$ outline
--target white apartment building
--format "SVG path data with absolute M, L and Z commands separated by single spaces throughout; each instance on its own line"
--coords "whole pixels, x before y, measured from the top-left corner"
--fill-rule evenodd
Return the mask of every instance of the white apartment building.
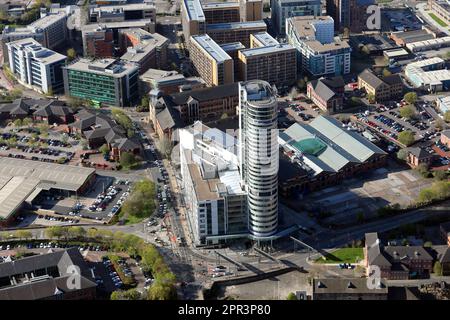
M 22 39 L 33 38 L 47 48 L 52 49 L 60 45 L 66 41 L 68 33 L 67 28 L 67 13 L 63 11 L 61 11 L 54 13 L 46 13 L 39 19 L 27 26 L 15 28 L 7 26 L 4 29 L 1 36 L 1 40 L 4 45 L 9 42 L 10 42 Z
M 311 16 L 306 16 L 302 17 L 287 18 L 286 22 L 286 30 L 287 42 L 296 48 L 298 53 L 297 60 L 300 67 L 300 72 L 306 72 L 313 76 L 338 76 L 350 73 L 351 63 L 351 48 L 348 43 L 334 36 L 334 22 L 333 18 L 326 16 L 317 17 Z
M 248 237 L 248 219 L 246 209 L 246 192 L 241 188 L 238 166 L 237 141 L 234 137 L 219 130 L 210 128 L 197 121 L 191 127 L 179 130 L 180 144 L 180 158 L 182 182 L 182 186 L 187 212 L 188 223 L 192 232 L 195 245 L 201 245 L 214 244 L 231 239 Z
M 8 52 L 8 58 L 11 70 L 14 74 L 19 82 L 24 85 L 43 93 L 62 91 L 64 87 L 62 69 L 66 62 L 66 56 L 62 55 L 44 47 L 35 40 L 31 38 L 27 38 L 11 42 L 6 44 Z

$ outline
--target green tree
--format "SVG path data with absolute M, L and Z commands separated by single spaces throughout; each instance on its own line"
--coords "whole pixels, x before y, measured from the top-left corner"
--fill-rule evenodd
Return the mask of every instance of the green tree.
M 74 48 L 71 48 L 67 49 L 67 58 L 69 62 L 74 60 L 76 58 L 77 54 Z
M 407 105 L 405 106 L 400 108 L 399 111 L 400 115 L 405 118 L 410 119 L 414 118 L 416 115 L 416 109 L 411 105 Z
M 135 156 L 131 153 L 127 152 L 123 152 L 122 154 L 121 152 L 120 161 L 119 159 L 120 165 L 124 168 L 129 168 L 133 166 L 133 165 L 137 163 L 137 160 Z
M 440 262 L 441 261 L 436 261 L 433 267 L 433 273 L 437 276 L 442 276 L 443 274 L 442 270 L 442 266 Z
M 46 95 L 50 97 L 53 97 L 54 95 L 54 93 L 52 87 L 50 87 L 47 92 Z
M 423 246 L 426 247 L 430 248 L 431 246 L 432 248 L 433 243 L 430 241 L 426 241 Z
M 14 100 L 20 98 L 22 95 L 22 90 L 18 89 L 19 88 L 16 88 L 12 89 L 9 93 L 9 95 L 13 101 Z
M 86 231 L 83 227 L 79 226 L 72 226 L 67 229 L 68 232 L 68 236 L 72 238 L 82 238 L 86 235 Z
M 177 297 L 177 295 L 175 287 L 173 284 L 160 282 L 161 281 L 156 280 L 152 285 L 149 290 L 148 293 L 148 299 L 151 300 L 175 300 Z
M 398 141 L 403 144 L 407 146 L 408 146 L 414 143 L 415 141 L 414 133 L 413 132 L 409 130 L 404 130 L 406 131 L 403 131 L 398 134 Z
M 124 215 L 126 214 L 141 218 L 149 217 L 154 212 L 155 208 L 155 204 L 156 188 L 154 183 L 147 179 L 138 182 L 134 185 L 131 193 L 128 198 L 124 203 L 122 207 L 122 211 Z
M 423 163 L 421 163 L 414 169 L 424 178 L 429 178 L 431 174 L 429 170 L 427 165 Z
M 364 222 L 365 218 L 364 213 L 362 212 L 358 212 L 356 216 L 356 219 L 358 223 L 360 223 Z
M 290 292 L 287 296 L 286 300 L 298 300 L 296 295 L 294 294 L 296 293 Z
M 20 119 L 15 119 L 13 123 L 15 127 L 21 127 L 22 125 L 22 120 Z
M 166 137 L 164 135 L 159 141 L 157 145 L 157 147 L 160 152 L 163 156 L 164 158 L 169 159 L 170 159 L 171 154 L 173 146 L 171 141 Z
M 447 173 L 445 171 L 441 170 L 435 170 L 433 176 L 434 174 L 434 179 L 437 181 L 441 181 L 447 179 Z
M 409 92 L 404 95 L 404 99 L 407 103 L 412 105 L 416 103 L 417 99 L 417 93 L 413 92 Z
M 382 73 L 384 77 L 386 77 L 392 75 L 392 73 L 388 70 L 390 69 L 384 68 Z
M 446 111 L 444 114 L 444 121 L 448 123 L 450 123 L 450 111 Z
M 31 231 L 25 230 L 17 230 L 14 234 L 15 237 L 19 239 L 23 239 L 27 240 L 32 238 L 32 234 Z
M 404 149 L 400 149 L 397 153 L 397 158 L 401 160 L 406 161 L 409 153 L 407 149 L 403 148 Z
M 33 123 L 33 120 L 32 119 L 27 117 L 28 118 L 24 118 L 22 121 L 22 125 L 28 127 Z
M 445 122 L 441 119 L 437 119 L 435 125 L 436 130 L 440 131 L 444 130 L 445 126 Z
M 430 189 L 423 189 L 419 191 L 418 202 L 421 203 L 430 203 L 435 197 L 435 196 L 434 192 Z
M 370 103 L 374 103 L 376 102 L 375 97 L 375 95 L 371 93 L 367 94 L 367 99 L 369 102 Z
M 63 237 L 64 233 L 63 227 L 59 226 L 54 226 L 50 227 L 49 226 L 46 230 L 45 228 L 45 235 L 49 238 L 51 239 L 56 238 L 61 239 L 59 238 Z
M 86 233 L 88 238 L 94 239 L 98 237 L 99 237 L 100 234 L 96 228 L 89 228 Z
M 107 144 L 103 144 L 99 149 L 100 152 L 104 155 L 108 154 L 110 150 L 109 149 L 108 145 Z

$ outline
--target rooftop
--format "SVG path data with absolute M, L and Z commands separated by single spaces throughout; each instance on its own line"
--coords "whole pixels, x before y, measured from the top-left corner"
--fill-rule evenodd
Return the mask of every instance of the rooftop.
M 239 2 L 210 2 L 208 3 L 203 3 L 202 6 L 203 10 L 226 9 L 235 8 L 239 9 L 240 5 Z
M 243 56 L 248 57 L 263 55 L 271 54 L 275 54 L 286 51 L 293 51 L 296 49 L 295 48 L 288 44 L 280 44 L 276 45 L 266 46 L 241 50 L 240 52 Z
M 142 29 L 138 28 L 131 28 L 127 29 L 120 30 L 121 33 L 129 35 L 139 39 L 139 42 L 136 46 L 128 48 L 126 53 L 120 57 L 122 59 L 131 62 L 139 62 L 148 55 L 148 53 L 164 45 L 164 44 L 168 44 L 169 40 L 165 37 L 157 33 L 150 33 Z
M 66 69 L 79 71 L 90 72 L 103 75 L 111 76 L 119 78 L 138 69 L 137 65 L 133 63 L 125 63 L 116 59 L 103 59 L 93 60 L 82 58 L 71 64 L 65 67 Z
M 239 84 L 246 93 L 247 95 L 247 100 L 253 103 L 258 101 L 258 104 L 266 104 L 276 102 L 275 95 L 272 88 L 268 82 L 260 80 L 250 80 L 252 81 L 240 82 Z
M 382 294 L 387 295 L 388 291 L 387 285 L 384 279 L 381 279 L 380 287 L 376 289 L 370 288 L 368 287 L 366 278 L 321 278 L 317 279 L 313 279 L 313 294 Z
M 0 278 L 6 278 L 11 284 L 4 286 L 0 286 L 0 300 L 35 300 L 53 297 L 59 293 L 64 293 L 89 288 L 96 287 L 94 280 L 82 256 L 76 247 L 70 249 L 32 256 L 9 262 L 0 263 Z M 79 288 L 74 288 L 68 285 L 71 281 L 69 277 L 73 277 L 73 273 L 71 273 L 71 267 L 77 267 L 80 273 Z M 37 272 L 40 274 L 44 272 L 43 276 L 37 276 Z
M 354 132 L 345 130 L 339 121 L 329 116 L 319 116 L 309 124 L 304 124 L 296 123 L 284 131 L 280 133 L 279 140 L 281 145 L 288 150 L 294 151 L 299 159 L 317 174 L 323 171 L 330 172 L 337 172 L 345 167 L 348 163 L 362 163 L 368 160 L 373 156 L 377 154 L 381 155 L 386 153 L 360 135 Z
M 82 26 L 81 29 L 82 32 L 87 32 L 94 31 L 100 28 L 120 29 L 121 28 L 144 28 L 154 23 L 155 22 L 148 18 L 146 19 L 141 19 L 131 20 L 112 22 L 106 22 L 87 24 Z
M 217 63 L 221 63 L 225 61 L 233 59 L 212 39 L 211 39 L 209 35 L 205 34 L 206 35 L 199 35 L 191 36 L 191 40 L 195 42 L 208 53 L 208 55 L 212 57 Z
M 279 44 L 279 42 L 269 34 L 266 32 L 259 32 L 251 35 L 251 37 L 255 39 L 259 44 L 261 46 L 268 46 L 275 45 Z
M 262 21 L 251 21 L 249 22 L 240 22 L 226 23 L 210 24 L 206 25 L 207 33 L 210 31 L 221 30 L 228 30 L 249 29 L 256 29 L 267 28 L 266 22 Z
M 245 49 L 245 46 L 240 42 L 232 42 L 234 43 L 230 43 L 220 44 L 220 47 L 226 52 L 240 50 Z
M 64 19 L 68 16 L 63 12 L 59 12 L 57 13 L 53 13 L 47 14 L 43 17 L 37 20 L 30 24 L 31 29 L 32 28 L 39 29 L 39 28 L 43 29 L 47 28 L 56 22 L 62 19 Z
M 51 50 L 44 47 L 38 42 L 32 38 L 25 38 L 27 39 L 22 39 L 7 43 L 7 47 L 8 46 L 14 47 L 23 51 L 29 56 L 32 56 L 34 60 L 38 61 L 43 64 L 51 64 L 60 61 L 65 60 L 66 56 L 63 55 Z
M 44 188 L 49 185 L 53 188 L 75 192 L 83 185 L 91 175 L 95 173 L 95 169 L 74 166 L 40 162 L 29 160 L 10 158 L 0 158 L 0 218 L 8 218 L 25 200 L 35 189 Z
M 205 22 L 205 18 L 204 14 L 200 0 L 183 0 L 184 6 L 186 7 L 188 16 L 191 20 L 201 21 Z

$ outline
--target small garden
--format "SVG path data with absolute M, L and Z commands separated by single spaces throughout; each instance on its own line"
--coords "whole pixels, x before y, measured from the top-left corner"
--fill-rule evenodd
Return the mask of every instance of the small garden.
M 359 247 L 357 248 L 341 248 L 336 250 L 321 257 L 317 259 L 313 262 L 325 264 L 350 263 L 357 263 L 364 258 L 363 247 Z

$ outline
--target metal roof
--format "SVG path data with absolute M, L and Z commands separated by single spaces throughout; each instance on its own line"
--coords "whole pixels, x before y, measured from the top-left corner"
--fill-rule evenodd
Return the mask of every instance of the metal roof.
M 0 218 L 8 218 L 28 197 L 41 184 L 46 184 L 56 189 L 71 191 L 77 191 L 95 171 L 95 169 L 74 166 L 40 162 L 13 158 L 0 158 Z

